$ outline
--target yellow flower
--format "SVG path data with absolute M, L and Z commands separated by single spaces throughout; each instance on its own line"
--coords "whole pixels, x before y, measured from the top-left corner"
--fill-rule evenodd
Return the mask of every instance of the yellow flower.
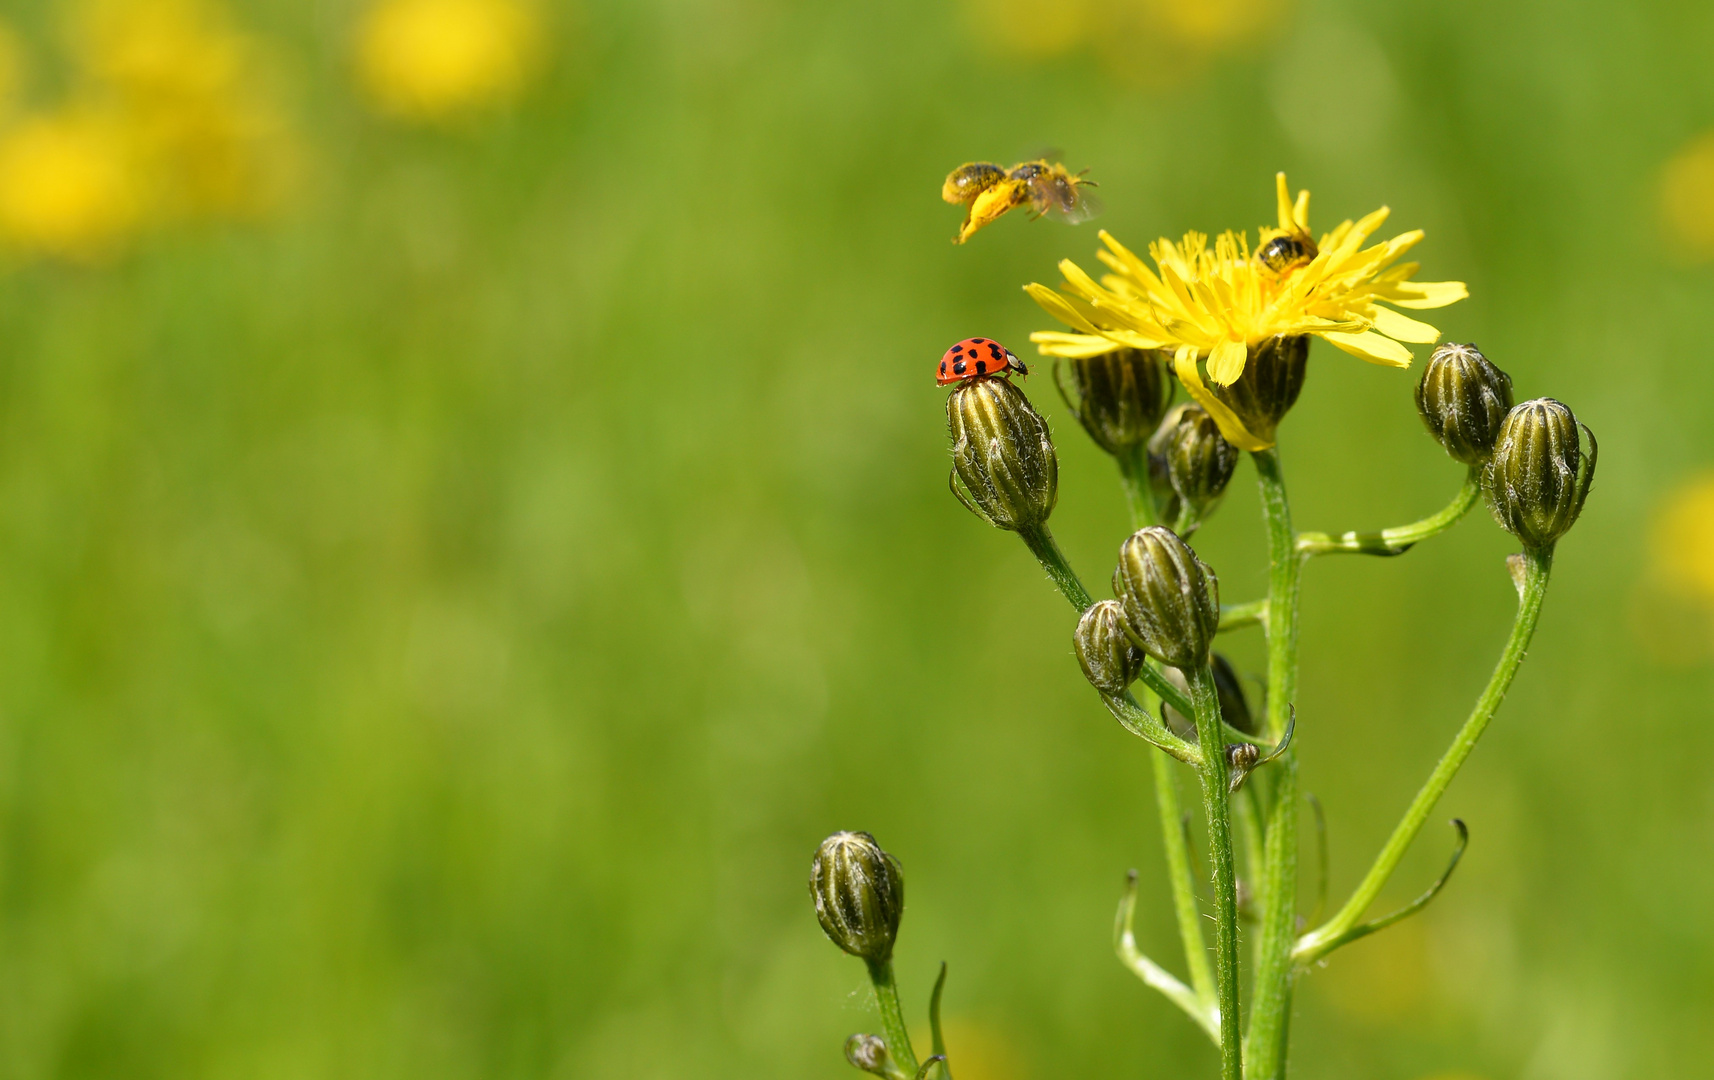
M 1660 178 L 1659 203 L 1661 224 L 1668 241 L 1685 256 L 1696 261 L 1714 258 L 1714 132 L 1705 132 L 1689 141 L 1665 164 Z
M 1714 605 L 1714 473 L 1700 477 L 1671 493 L 1656 513 L 1651 536 L 1653 571 L 1659 582 L 1681 592 L 1689 592 L 1705 603 Z
M 0 238 L 19 249 L 81 261 L 98 261 L 117 252 L 137 224 L 141 208 L 135 170 L 122 129 L 108 118 L 88 113 L 68 112 L 28 119 L 8 130 L 0 141 Z
M 1439 339 L 1439 330 L 1393 310 L 1439 308 L 1468 296 L 1463 282 L 1412 282 L 1419 264 L 1396 261 L 1424 236 L 1418 229 L 1365 248 L 1364 244 L 1390 213 L 1384 206 L 1356 222 L 1347 220 L 1315 242 L 1310 242 L 1307 190 L 1292 201 L 1283 172 L 1276 177 L 1279 227 L 1259 230 L 1258 253 L 1273 241 L 1294 244 L 1307 261 L 1274 269 L 1249 249 L 1246 234 L 1223 233 L 1210 249 L 1205 235 L 1191 231 L 1177 244 L 1163 238 L 1149 247 L 1158 272 L 1104 231 L 1099 235 L 1108 249 L 1097 253 L 1111 271 L 1098 283 L 1069 259 L 1059 263 L 1065 282 L 1060 293 L 1034 282 L 1025 288 L 1047 312 L 1078 332 L 1039 332 L 1031 336 L 1045 356 L 1087 357 L 1125 347 L 1168 350 L 1185 389 L 1215 417 L 1227 438 L 1244 449 L 1264 449 L 1272 442 L 1251 433 L 1205 384 L 1197 362 L 1206 359 L 1207 378 L 1217 386 L 1230 386 L 1243 373 L 1250 348 L 1277 335 L 1315 335 L 1368 362 L 1407 368 L 1413 355 L 1401 342 L 1432 343 Z
M 360 75 L 373 100 L 384 111 L 411 119 L 436 120 L 511 101 L 522 88 L 530 71 L 540 30 L 531 10 L 516 0 L 383 0 L 369 15 L 360 31 L 358 61 Z

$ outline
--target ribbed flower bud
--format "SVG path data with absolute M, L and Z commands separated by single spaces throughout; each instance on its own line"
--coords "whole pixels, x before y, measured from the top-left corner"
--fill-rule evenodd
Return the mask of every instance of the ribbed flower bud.
M 1553 544 L 1576 522 L 1589 490 L 1596 464 L 1597 444 L 1592 432 L 1581 424 L 1567 406 L 1551 398 L 1541 398 L 1519 404 L 1510 410 L 1501 424 L 1493 455 L 1483 474 L 1483 489 L 1495 520 L 1528 547 L 1538 548 Z M 1589 453 L 1582 452 L 1579 428 L 1589 438 Z
M 1238 462 L 1238 449 L 1224 438 L 1213 418 L 1199 404 L 1183 403 L 1170 409 L 1149 443 L 1150 455 L 1158 455 L 1164 464 L 1169 484 L 1178 498 L 1193 508 L 1198 517 L 1205 516 L 1220 499 L 1232 476 Z
M 1431 435 L 1453 459 L 1467 465 L 1483 464 L 1491 455 L 1502 423 L 1513 404 L 1512 380 L 1471 344 L 1445 343 L 1434 349 L 1415 391 L 1416 406 Z
M 890 1056 L 884 1040 L 875 1035 L 859 1033 L 851 1035 L 845 1045 L 845 1055 L 848 1062 L 859 1070 L 882 1076 L 887 1076 Z
M 1136 532 L 1122 546 L 1113 584 L 1122 601 L 1129 630 L 1149 655 L 1172 667 L 1198 668 L 1206 664 L 1219 621 L 1218 582 L 1213 572 L 1199 560 L 1192 549 L 1170 529 L 1152 525 Z
M 1118 600 L 1103 600 L 1093 605 L 1082 615 L 1074 634 L 1074 647 L 1084 674 L 1091 685 L 1103 694 L 1120 695 L 1134 682 L 1144 661 L 1144 654 L 1127 638 L 1123 628 L 1125 617 L 1123 605 Z
M 1072 385 L 1068 388 L 1062 379 L 1060 387 L 1075 415 L 1096 444 L 1110 454 L 1119 455 L 1145 442 L 1155 429 L 1173 393 L 1167 364 L 1158 351 L 1125 348 L 1093 357 L 1068 359 L 1062 365 Z M 1056 379 L 1063 369 L 1056 367 Z
M 847 952 L 875 963 L 890 959 L 904 904 L 904 878 L 899 861 L 884 851 L 868 832 L 846 832 L 835 833 L 822 842 L 812 863 L 810 886 L 819 922 L 829 938 Z
M 1004 378 L 982 378 L 957 386 L 948 397 L 947 412 L 956 480 L 953 489 L 966 506 L 996 527 L 1013 531 L 1045 523 L 1057 502 L 1057 458 L 1046 421 L 1034 410 L 1021 390 Z
M 1306 374 L 1309 339 L 1306 335 L 1280 336 L 1270 338 L 1250 347 L 1243 372 L 1231 386 L 1210 385 L 1211 393 L 1235 413 L 1251 433 L 1267 443 L 1273 444 L 1278 425 L 1298 398 L 1303 386 Z

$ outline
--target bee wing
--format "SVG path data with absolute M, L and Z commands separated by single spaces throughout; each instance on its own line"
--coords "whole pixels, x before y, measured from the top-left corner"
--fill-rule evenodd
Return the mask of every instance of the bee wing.
M 1100 214 L 1104 209 L 1104 204 L 1084 186 L 1072 186 L 1069 192 L 1057 192 L 1047 212 L 1057 220 L 1069 224 L 1078 224 L 1092 219 Z

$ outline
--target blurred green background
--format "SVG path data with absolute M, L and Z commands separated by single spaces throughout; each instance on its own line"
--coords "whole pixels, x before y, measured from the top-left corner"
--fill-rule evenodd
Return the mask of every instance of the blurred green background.
M 929 368 L 951 341 L 980 333 L 1023 347 L 1048 321 L 1018 288 L 1094 251 L 1094 230 L 1008 217 L 959 249 L 939 180 L 963 160 L 1018 160 L 1051 145 L 1101 183 L 1106 227 L 1126 241 L 1271 222 L 1275 169 L 1312 190 L 1318 230 L 1389 203 L 1397 228 L 1425 227 L 1423 278 L 1468 280 L 1473 297 L 1432 319 L 1512 372 L 1522 397 L 1560 396 L 1601 436 L 1597 489 L 1561 552 L 1541 631 L 1504 712 L 1440 809 L 1471 823 L 1470 854 L 1426 914 L 1340 953 L 1301 983 L 1294 1053 L 1300 1075 L 1371 1080 L 1570 1080 L 1698 1074 L 1714 1056 L 1714 787 L 1708 771 L 1714 580 L 1714 374 L 1707 362 L 1714 226 L 1714 10 L 1703 4 L 968 0 L 965 4 L 759 0 L 75 2 L 21 1 L 0 44 L 0 726 L 0 1074 L 9 1077 L 843 1077 L 842 1038 L 875 1026 L 860 965 L 824 941 L 804 890 L 810 853 L 830 830 L 868 828 L 907 866 L 910 904 L 898 952 L 908 1009 L 919 1016 L 942 958 L 959 1080 L 1214 1074 L 1207 1040 L 1112 958 L 1110 922 L 1126 868 L 1141 868 L 1143 948 L 1178 970 L 1144 747 L 1107 718 L 1070 657 L 1071 614 L 1015 539 L 983 526 L 947 495 L 943 407 Z M 1481 687 L 1510 621 L 1509 540 L 1481 514 L 1398 560 L 1321 559 L 1306 572 L 1299 737 L 1306 786 L 1327 805 L 1335 894 L 1353 883 Z M 1411 374 L 1369 367 L 1321 344 L 1281 444 L 1301 528 L 1376 528 L 1439 508 L 1461 479 L 1414 417 Z M 1090 583 L 1103 582 L 1127 525 L 1116 477 L 1039 375 L 1025 385 L 1056 426 L 1063 475 L 1055 530 Z M 1260 516 L 1248 463 L 1199 544 L 1231 601 L 1262 592 Z M 1439 869 L 1451 837 L 1427 831 L 1382 903 L 1411 897 Z M 1254 631 L 1231 642 L 1240 667 L 1259 667 Z

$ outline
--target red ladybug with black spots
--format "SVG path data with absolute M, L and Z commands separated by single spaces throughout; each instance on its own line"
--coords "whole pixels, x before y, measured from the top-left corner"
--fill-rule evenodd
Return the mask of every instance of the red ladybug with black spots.
M 945 385 L 998 375 L 1012 370 L 1027 376 L 1029 370 L 1014 354 L 994 340 L 979 337 L 964 340 L 954 345 L 942 356 L 937 373 L 937 385 Z

